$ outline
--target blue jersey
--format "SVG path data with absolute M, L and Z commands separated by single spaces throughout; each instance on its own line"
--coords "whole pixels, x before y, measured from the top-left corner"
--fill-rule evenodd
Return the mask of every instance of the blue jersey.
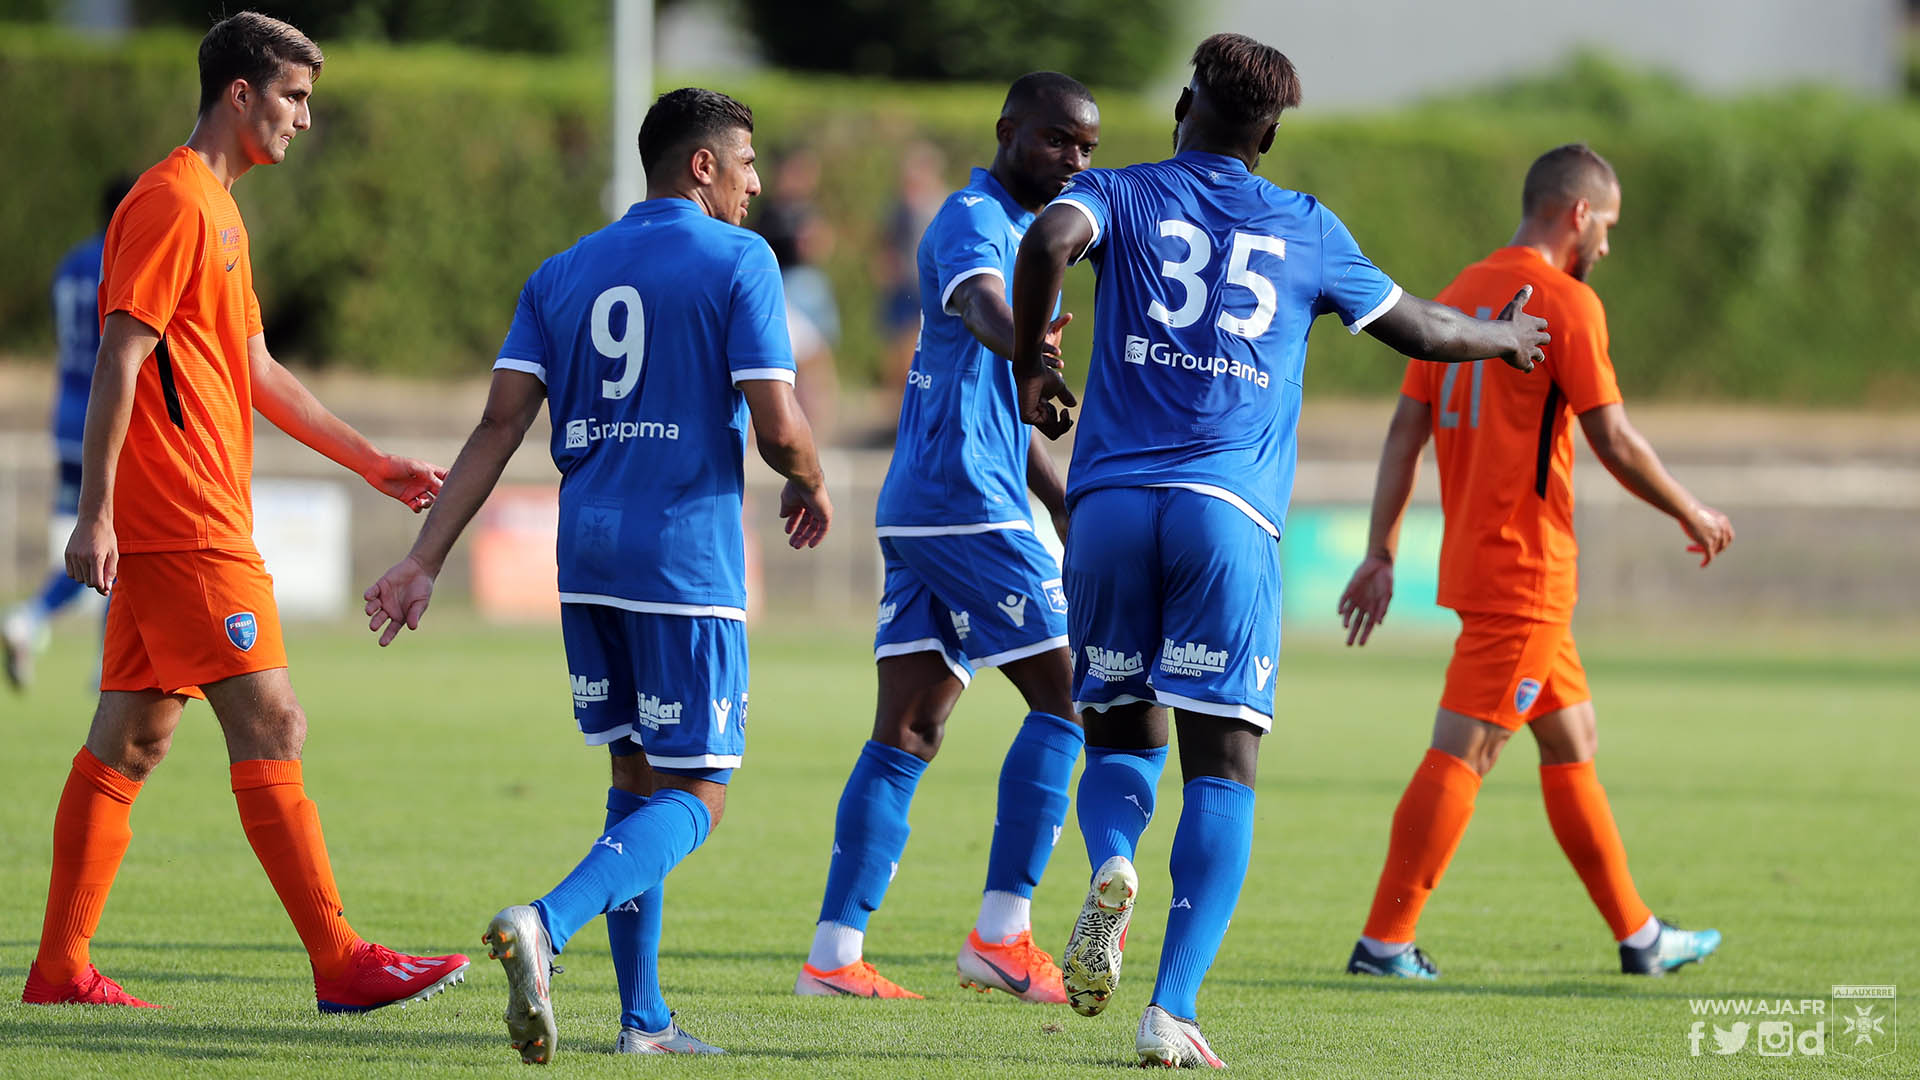
M 1081 172 L 1056 200 L 1087 215 L 1095 234 L 1088 253 L 1097 270 L 1093 347 L 1068 481 L 1068 503 L 1093 490 L 1116 487 L 1180 486 L 1227 500 L 1277 538 L 1293 486 L 1306 342 L 1312 320 L 1334 312 L 1355 332 L 1397 304 L 1402 291 L 1362 254 L 1343 223 L 1312 196 L 1284 189 L 1252 174 L 1238 158 L 1187 151 L 1163 162 Z
M 767 243 L 754 233 L 709 217 L 690 199 L 660 198 L 636 203 L 624 217 L 547 260 L 528 280 L 495 367 L 532 373 L 544 381 L 552 428 L 551 455 L 561 474 L 557 555 L 560 599 L 650 613 L 744 618 L 743 462 L 749 414 L 739 383 L 763 378 L 791 383 L 795 377 L 779 269 Z
M 92 374 L 95 366 L 100 340 L 98 297 L 104 237 L 102 233 L 82 242 L 69 251 L 59 264 L 51 287 L 57 349 L 57 390 L 50 424 L 58 458 L 64 462 L 79 462 Z
M 950 306 L 955 289 L 970 278 L 989 275 L 1004 292 L 1010 282 L 1017 248 L 1034 215 L 1021 208 L 987 170 L 975 168 L 967 186 L 949 196 L 926 231 L 918 250 L 921 328 L 904 395 L 891 464 L 877 501 L 876 523 L 885 537 L 906 528 L 920 535 L 982 525 L 1015 523 L 1032 527 L 1025 480 L 1029 435 L 1019 418 L 1010 361 L 983 347 Z

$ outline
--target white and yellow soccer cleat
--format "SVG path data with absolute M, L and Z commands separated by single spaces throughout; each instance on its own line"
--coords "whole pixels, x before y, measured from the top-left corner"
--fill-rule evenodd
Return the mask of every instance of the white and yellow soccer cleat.
M 1129 859 L 1117 855 L 1107 860 L 1093 875 L 1086 898 L 1060 962 L 1063 984 L 1070 1006 L 1083 1016 L 1096 1016 L 1105 1009 L 1118 985 L 1126 934 L 1138 889 L 1138 874 Z

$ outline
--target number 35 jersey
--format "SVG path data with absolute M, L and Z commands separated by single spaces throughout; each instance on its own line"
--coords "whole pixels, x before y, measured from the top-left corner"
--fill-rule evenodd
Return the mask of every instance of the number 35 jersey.
M 1166 161 L 1080 173 L 1055 201 L 1085 213 L 1095 233 L 1087 253 L 1098 273 L 1093 348 L 1069 477 L 1068 500 L 1109 487 L 1183 487 L 1226 500 L 1278 538 L 1293 484 L 1306 341 L 1314 317 L 1335 312 L 1354 333 L 1394 306 L 1402 291 L 1364 256 L 1343 224 L 1314 198 L 1254 176 L 1238 158 L 1188 151 Z
M 779 270 L 766 241 L 749 231 L 709 217 L 689 199 L 663 198 L 637 202 L 625 216 L 545 261 L 527 281 L 495 367 L 534 374 L 544 382 L 552 426 L 551 455 L 561 474 L 557 549 L 561 601 L 602 604 L 640 612 L 744 618 L 743 461 L 749 417 L 740 383 L 762 379 L 793 382 L 794 370 Z

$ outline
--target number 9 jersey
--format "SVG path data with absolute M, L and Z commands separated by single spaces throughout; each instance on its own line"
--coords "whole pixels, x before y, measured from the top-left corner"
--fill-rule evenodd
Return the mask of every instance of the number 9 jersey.
M 1355 333 L 1398 303 L 1402 290 L 1363 255 L 1344 225 L 1315 199 L 1255 176 L 1236 158 L 1190 150 L 1163 162 L 1080 172 L 1055 201 L 1085 214 L 1095 235 L 1086 253 L 1098 270 L 1093 348 L 1069 476 L 1069 505 L 1091 491 L 1116 487 L 1180 487 L 1226 500 L 1275 538 L 1280 534 L 1293 482 L 1307 334 L 1315 317 L 1334 312 Z
M 764 240 L 750 231 L 709 217 L 689 199 L 659 198 L 636 203 L 625 216 L 545 261 L 527 282 L 495 368 L 526 372 L 544 381 L 552 426 L 551 454 L 562 475 L 558 527 L 559 589 L 563 603 L 598 604 L 646 613 L 744 619 L 743 462 L 749 415 L 739 383 L 763 378 L 793 383 L 794 370 L 778 264 Z

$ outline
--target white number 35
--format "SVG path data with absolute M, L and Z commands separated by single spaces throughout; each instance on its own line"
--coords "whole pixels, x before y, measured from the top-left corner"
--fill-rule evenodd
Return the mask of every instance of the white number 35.
M 1224 284 L 1245 288 L 1254 295 L 1255 308 L 1244 317 L 1222 310 L 1215 321 L 1220 330 L 1247 338 L 1258 338 L 1268 330 L 1278 304 L 1278 293 L 1270 279 L 1251 268 L 1251 259 L 1255 252 L 1264 252 L 1285 260 L 1285 241 L 1278 237 L 1235 231 L 1227 263 Z M 1159 222 L 1159 235 L 1184 241 L 1188 250 L 1184 259 L 1163 261 L 1161 274 L 1181 287 L 1180 307 L 1170 310 L 1158 299 L 1149 303 L 1148 316 L 1176 330 L 1196 323 L 1207 306 L 1208 286 L 1201 276 L 1213 257 L 1209 235 L 1187 221 L 1169 219 Z

